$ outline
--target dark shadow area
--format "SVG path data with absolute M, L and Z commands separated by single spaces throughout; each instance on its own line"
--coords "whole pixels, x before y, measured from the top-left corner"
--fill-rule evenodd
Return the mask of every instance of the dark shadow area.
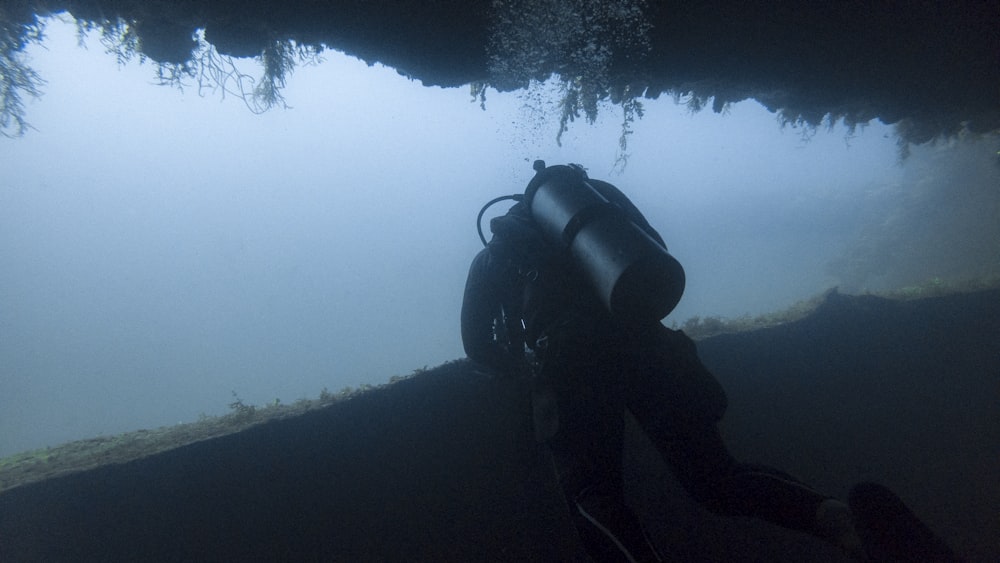
M 307 413 L 142 458 L 17 487 L 0 494 L 0 561 L 156 560 L 161 561 L 264 560 L 383 561 L 575 561 L 582 557 L 543 450 L 533 443 L 527 392 L 523 382 L 487 379 L 463 359 Z M 778 466 L 842 499 L 856 481 L 877 481 L 893 489 L 921 520 L 970 561 L 994 561 L 1000 554 L 994 519 L 1000 501 L 994 453 L 1000 449 L 1000 417 L 996 408 L 1000 359 L 1000 291 L 992 290 L 900 302 L 870 296 L 854 297 L 831 293 L 812 315 L 781 326 L 709 338 L 698 343 L 702 357 L 727 388 L 731 406 L 723 428 L 734 453 L 745 459 Z M 678 486 L 636 426 L 630 422 L 626 445 L 627 493 L 649 524 L 656 541 L 687 561 L 840 561 L 840 555 L 811 537 L 750 520 L 715 517 L 694 504 Z

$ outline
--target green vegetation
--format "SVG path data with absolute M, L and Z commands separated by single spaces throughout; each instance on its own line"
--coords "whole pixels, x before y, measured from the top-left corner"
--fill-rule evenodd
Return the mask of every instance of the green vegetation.
M 300 399 L 291 404 L 285 404 L 277 399 L 263 406 L 248 405 L 241 400 L 235 391 L 231 394 L 234 400 L 228 404 L 230 412 L 221 416 L 201 415 L 198 421 L 148 430 L 139 430 L 111 436 L 103 436 L 75 441 L 57 446 L 23 452 L 0 459 L 0 492 L 22 485 L 111 463 L 123 463 L 189 444 L 231 434 L 270 421 L 298 416 L 310 411 L 324 408 L 367 392 L 397 383 L 426 371 L 426 366 L 407 376 L 393 376 L 388 384 L 376 386 L 365 384 L 356 388 L 346 387 L 336 394 L 324 388 L 317 399 Z
M 632 126 L 635 121 L 643 117 L 643 106 L 637 97 L 633 96 L 629 87 L 625 87 L 620 103 L 623 115 L 620 135 L 618 145 L 619 145 L 614 166 L 616 169 L 623 170 L 626 166 L 629 158 L 628 147 L 629 136 L 633 134 Z
M 244 404 L 235 391 L 231 392 L 235 400 L 228 405 L 232 412 L 227 416 L 231 417 L 234 422 L 241 423 L 252 421 L 257 413 L 256 406 Z
M 647 4 L 645 0 L 619 0 L 597 3 L 580 0 L 499 0 L 492 3 L 490 34 L 487 48 L 489 55 L 489 80 L 473 84 L 472 95 L 485 108 L 485 89 L 491 86 L 501 90 L 527 89 L 553 76 L 561 83 L 557 110 L 559 124 L 555 139 L 559 145 L 570 124 L 582 117 L 592 124 L 597 119 L 600 103 L 609 101 L 622 108 L 623 118 L 616 167 L 623 168 L 628 160 L 627 145 L 633 122 L 642 116 L 641 96 L 644 88 L 635 89 L 613 75 L 625 60 L 631 65 L 643 59 L 651 49 L 649 35 L 651 25 L 646 16 Z
M 679 324 L 674 322 L 671 328 L 683 330 L 687 335 L 696 340 L 703 339 L 722 334 L 735 333 L 772 327 L 796 321 L 808 316 L 827 300 L 830 294 L 839 292 L 837 288 L 831 288 L 811 298 L 799 301 L 784 310 L 757 316 L 746 315 L 735 318 L 712 316 L 704 317 L 694 316 Z M 964 293 L 1000 289 L 1000 276 L 949 282 L 937 277 L 931 278 L 921 284 L 908 286 L 884 292 L 866 292 L 862 294 L 901 301 L 905 301 L 944 296 L 957 293 Z
M 74 20 L 76 24 L 78 43 L 82 48 L 86 36 L 92 33 L 98 33 L 100 41 L 106 53 L 115 56 L 118 66 L 123 66 L 137 58 L 141 64 L 148 60 L 141 50 L 142 43 L 134 25 L 119 17 L 112 20 L 92 21 Z
M 176 87 L 182 90 L 187 86 L 186 81 L 192 79 L 200 96 L 217 93 L 224 99 L 229 95 L 243 102 L 252 113 L 261 114 L 275 107 L 289 108 L 282 93 L 288 78 L 299 64 L 314 65 L 322 61 L 321 47 L 298 44 L 290 40 L 274 41 L 267 45 L 256 59 L 263 66 L 263 72 L 259 80 L 242 72 L 233 57 L 222 55 L 210 44 L 205 41 L 203 32 L 197 32 L 197 47 L 192 53 L 192 58 L 184 63 L 157 63 L 157 79 L 160 84 Z
M 810 314 L 826 300 L 829 294 L 838 291 L 833 288 L 811 298 L 799 301 L 782 311 L 755 316 L 746 315 L 735 318 L 728 318 L 715 316 L 703 317 L 695 316 L 688 319 L 679 325 L 675 321 L 671 328 L 683 330 L 687 335 L 696 340 L 707 338 L 721 334 L 741 332 L 771 327 L 795 321 L 804 318 Z
M 1000 288 L 1000 275 L 987 278 L 962 280 L 958 281 L 946 281 L 936 277 L 929 279 L 922 283 L 903 287 L 875 295 L 902 301 L 944 296 L 956 293 L 967 293 Z
M 7 137 L 21 137 L 31 127 L 25 116 L 24 98 L 39 98 L 44 80 L 24 62 L 23 49 L 30 43 L 39 43 L 44 38 L 43 25 L 36 16 L 27 24 L 19 24 L 11 21 L 4 10 L 0 9 L 0 135 Z
M 153 61 L 155 76 L 158 83 L 183 89 L 193 82 L 199 95 L 219 93 L 221 97 L 232 96 L 242 101 L 252 113 L 260 114 L 274 107 L 288 108 L 282 93 L 288 78 L 297 66 L 315 64 L 321 61 L 322 46 L 303 45 L 291 40 L 275 40 L 266 45 L 255 59 L 264 70 L 258 79 L 241 71 L 234 58 L 220 53 L 204 39 L 204 31 L 198 30 L 191 39 L 189 57 L 182 62 Z M 24 99 L 40 97 L 45 80 L 26 63 L 23 51 L 26 45 L 43 41 L 44 21 L 34 14 L 29 23 L 20 24 L 11 20 L 0 9 L 0 135 L 7 137 L 22 137 L 31 127 L 26 118 Z M 89 34 L 97 34 L 105 52 L 115 57 L 120 67 L 137 60 L 141 65 L 151 61 L 144 50 L 144 43 L 136 22 L 116 17 L 112 19 L 90 20 L 75 20 L 80 46 Z
M 193 47 L 186 61 L 180 62 L 155 62 L 156 78 L 159 84 L 185 89 L 187 80 L 193 81 L 199 95 L 218 92 L 221 97 L 232 96 L 243 102 L 252 113 L 261 114 L 275 107 L 288 108 L 282 93 L 288 78 L 299 64 L 316 64 L 322 61 L 320 47 L 297 44 L 291 40 L 276 40 L 269 43 L 255 59 L 264 69 L 259 80 L 241 71 L 234 57 L 221 54 L 205 40 L 203 30 L 197 30 L 192 38 Z M 147 59 L 142 51 L 143 45 L 134 25 L 119 19 L 113 22 L 107 20 L 100 22 L 77 22 L 81 40 L 88 33 L 96 30 L 107 52 L 114 55 L 121 66 L 135 59 L 144 64 Z

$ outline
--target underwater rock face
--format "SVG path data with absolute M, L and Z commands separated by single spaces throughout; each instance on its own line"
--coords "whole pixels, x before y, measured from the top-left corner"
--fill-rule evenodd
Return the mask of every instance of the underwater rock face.
M 126 463 L 105 466 L 0 492 L 0 561 L 163 560 L 526 561 L 578 560 L 582 557 L 544 451 L 533 440 L 528 392 L 522 381 L 487 379 L 463 359 L 292 418 L 271 421 L 231 435 L 199 442 Z M 1000 555 L 1000 541 L 995 534 L 995 509 L 1000 503 L 994 454 L 1000 447 L 996 384 L 1000 368 L 1000 291 L 993 290 L 903 302 L 832 294 L 814 313 L 798 321 L 755 331 L 717 336 L 699 342 L 700 355 L 725 386 L 731 405 L 722 429 L 733 452 L 742 459 L 779 466 L 828 493 L 845 499 L 852 484 L 875 481 L 890 487 L 929 528 L 968 561 L 995 561 Z M 691 561 L 844 561 L 836 550 L 811 537 L 752 520 L 718 517 L 700 508 L 685 494 L 634 422 L 628 420 L 625 459 L 627 493 L 658 544 Z
M 379 62 L 427 85 L 452 87 L 472 84 L 480 94 L 487 85 L 502 90 L 523 88 L 532 80 L 560 74 L 568 90 L 563 109 L 591 117 L 601 99 L 621 104 L 642 96 L 677 95 L 694 109 L 710 106 L 720 112 L 728 103 L 754 98 L 789 123 L 817 125 L 842 118 L 849 126 L 876 119 L 897 125 L 902 141 L 918 144 L 965 129 L 978 134 L 1000 130 L 1000 101 L 995 92 L 1000 79 L 1000 1 L 977 1 L 888 3 L 824 2 L 716 2 L 536 0 L 385 0 L 362 2 L 265 1 L 249 3 L 231 0 L 175 2 L 62 0 L 10 6 L 6 17 L 14 28 L 40 14 L 68 11 L 76 17 L 95 24 L 123 22 L 145 55 L 161 63 L 183 64 L 192 58 L 192 31 L 203 28 L 206 40 L 225 56 L 260 56 L 280 42 L 339 50 L 373 64 Z

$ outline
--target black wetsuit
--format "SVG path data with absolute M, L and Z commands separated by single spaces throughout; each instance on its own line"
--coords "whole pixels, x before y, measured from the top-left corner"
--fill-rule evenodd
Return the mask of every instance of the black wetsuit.
M 524 319 L 524 340 L 534 351 L 536 397 L 552 397 L 559 422 L 543 433 L 554 457 L 559 480 L 588 553 L 598 561 L 660 560 L 642 533 L 637 517 L 625 504 L 622 468 L 624 409 L 632 412 L 688 492 L 706 507 L 720 513 L 760 517 L 786 527 L 819 534 L 815 528 L 816 510 L 825 497 L 777 470 L 738 463 L 727 451 L 717 427 L 728 403 L 721 385 L 699 360 L 694 343 L 682 332 L 668 329 L 659 322 L 612 318 L 565 254 L 548 246 L 539 234 L 524 203 L 520 203 L 490 224 L 495 237 L 475 258 L 469 272 L 462 309 L 462 337 L 468 357 L 500 373 L 525 372 L 518 348 L 510 352 L 495 341 L 493 325 L 502 304 L 507 315 Z M 662 239 L 621 192 L 609 184 L 590 181 L 605 197 L 626 210 L 631 220 L 661 243 Z

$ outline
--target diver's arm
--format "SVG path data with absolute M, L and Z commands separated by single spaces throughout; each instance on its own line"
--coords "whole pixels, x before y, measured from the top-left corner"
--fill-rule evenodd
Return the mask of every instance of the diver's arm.
M 494 318 L 500 307 L 500 289 L 493 257 L 489 249 L 484 249 L 473 259 L 467 280 L 464 294 L 461 315 L 461 331 L 464 349 L 469 358 L 494 370 L 505 372 L 510 368 L 511 360 L 503 349 L 494 341 L 493 326 Z

